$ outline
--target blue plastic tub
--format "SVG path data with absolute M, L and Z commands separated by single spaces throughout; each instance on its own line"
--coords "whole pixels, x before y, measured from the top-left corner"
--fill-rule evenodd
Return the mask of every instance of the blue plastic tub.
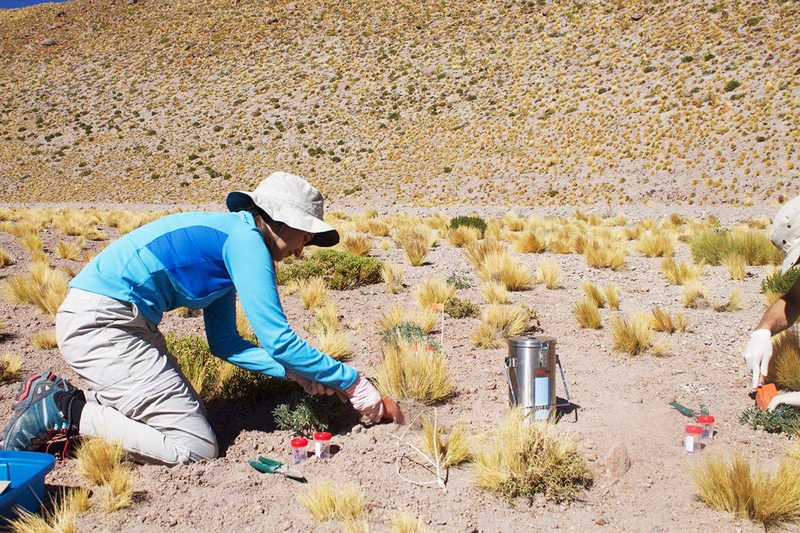
M 0 451 L 0 480 L 8 480 L 12 482 L 0 496 L 0 516 L 12 519 L 15 515 L 15 507 L 19 506 L 31 512 L 38 510 L 44 497 L 44 483 L 46 475 L 54 468 L 55 457 L 45 453 L 21 451 Z

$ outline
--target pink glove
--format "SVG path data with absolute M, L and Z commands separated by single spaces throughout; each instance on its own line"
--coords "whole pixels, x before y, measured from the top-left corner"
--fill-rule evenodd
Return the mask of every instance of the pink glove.
M 305 391 L 307 393 L 311 395 L 320 395 L 324 394 L 328 395 L 332 395 L 336 393 L 336 389 L 327 386 L 319 382 L 313 381 L 298 374 L 291 370 L 286 369 L 286 374 L 287 378 L 299 384 Z
M 384 409 L 381 396 L 377 389 L 359 371 L 357 381 L 345 391 L 354 408 L 374 422 L 380 421 L 384 413 Z

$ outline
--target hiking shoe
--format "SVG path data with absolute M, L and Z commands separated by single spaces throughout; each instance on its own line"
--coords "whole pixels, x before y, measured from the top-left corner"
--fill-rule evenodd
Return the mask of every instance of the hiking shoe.
M 63 442 L 68 447 L 70 437 L 77 434 L 77 427 L 60 408 L 56 396 L 60 393 L 75 397 L 83 393 L 65 380 L 48 371 L 28 376 L 21 385 L 12 417 L 3 432 L 2 450 L 34 451 L 44 448 L 48 448 L 55 442 Z

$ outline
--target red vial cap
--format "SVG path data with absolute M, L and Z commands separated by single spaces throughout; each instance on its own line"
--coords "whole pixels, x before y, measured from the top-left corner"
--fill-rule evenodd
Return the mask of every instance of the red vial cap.
M 685 432 L 691 434 L 702 434 L 703 431 L 701 426 L 693 425 L 687 425 L 685 428 Z
M 316 432 L 314 436 L 314 440 L 317 441 L 326 441 L 331 439 L 331 433 L 329 432 Z
M 308 444 L 308 439 L 304 438 L 295 438 L 291 440 L 291 447 L 295 448 L 299 448 L 306 447 Z
M 700 415 L 696 418 L 699 423 L 708 424 L 713 424 L 715 421 L 715 417 L 711 415 Z

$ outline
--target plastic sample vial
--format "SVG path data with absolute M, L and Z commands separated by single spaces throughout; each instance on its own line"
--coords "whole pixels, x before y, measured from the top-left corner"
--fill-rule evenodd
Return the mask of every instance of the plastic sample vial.
M 301 438 L 293 438 L 290 443 L 292 450 L 292 464 L 295 465 L 299 464 L 303 462 L 307 459 L 307 453 L 308 439 L 300 437 Z
M 703 428 L 698 425 L 688 425 L 685 427 L 684 448 L 686 452 L 692 453 L 700 451 L 702 447 L 702 443 L 701 441 L 703 432 Z
M 318 459 L 326 459 L 330 457 L 330 450 L 331 432 L 317 432 L 314 436 L 315 454 Z
M 713 439 L 714 435 L 714 427 L 715 417 L 711 415 L 706 415 L 704 414 L 697 417 L 697 421 L 701 426 L 703 430 L 701 440 L 704 445 L 710 444 Z

